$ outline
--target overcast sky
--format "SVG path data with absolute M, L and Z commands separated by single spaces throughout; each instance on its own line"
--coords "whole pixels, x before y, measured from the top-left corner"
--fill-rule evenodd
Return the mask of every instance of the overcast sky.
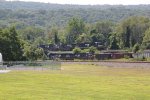
M 130 5 L 145 4 L 150 4 L 150 0 L 19 0 L 22 1 L 27 1 L 42 2 L 51 3 L 66 4 L 75 4 L 86 5 L 90 5 L 88 4 L 92 5 L 105 4 L 109 4 L 113 5 L 117 4 Z

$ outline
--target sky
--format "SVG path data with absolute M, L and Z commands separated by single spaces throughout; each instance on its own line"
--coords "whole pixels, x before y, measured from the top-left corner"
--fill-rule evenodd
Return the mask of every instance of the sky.
M 18 0 L 21 1 L 28 1 L 41 2 L 50 3 L 65 4 L 72 4 L 87 5 L 100 5 L 104 4 L 117 5 L 121 4 L 124 5 L 131 5 L 146 4 L 150 4 L 150 0 Z M 10 0 L 12 1 L 14 0 Z

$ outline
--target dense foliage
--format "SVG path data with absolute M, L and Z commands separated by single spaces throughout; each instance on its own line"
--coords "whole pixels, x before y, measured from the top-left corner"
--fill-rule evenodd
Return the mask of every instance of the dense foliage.
M 14 27 L 7 29 L 0 29 L 0 51 L 3 55 L 3 59 L 6 60 L 21 60 L 23 59 L 22 52 L 21 43 L 17 36 L 17 35 L 16 31 Z
M 62 27 L 66 26 L 70 18 L 74 17 L 78 17 L 82 19 L 87 23 L 94 23 L 98 21 L 107 20 L 114 22 L 118 22 L 130 16 L 148 16 L 149 18 L 150 14 L 149 12 L 150 10 L 150 5 L 142 5 L 128 6 L 118 5 L 114 6 L 110 5 L 97 5 L 93 6 L 89 5 L 69 5 L 49 4 L 44 3 L 26 2 L 18 2 L 20 1 L 11 2 L 1 1 L 0 4 L 0 25 L 3 27 L 7 26 L 12 24 L 12 23 L 17 25 L 17 28 L 22 28 L 25 26 L 31 26 L 48 27 L 46 26 L 51 27 L 55 25 L 61 27 Z
M 125 49 L 130 51 L 137 52 L 142 49 L 150 49 L 150 27 L 149 10 L 149 5 L 127 6 L 120 6 L 122 5 L 114 6 L 107 5 L 99 6 L 90 6 L 66 5 L 46 4 L 42 3 L 22 2 L 10 2 L 2 1 L 0 4 L 0 51 L 4 56 L 4 60 L 31 60 L 44 59 L 46 58 L 45 53 L 48 52 L 38 47 L 39 45 L 48 44 L 46 45 L 52 44 L 57 46 L 62 45 L 82 44 L 86 43 L 89 44 L 85 50 L 81 50 L 78 46 L 74 49 L 74 53 L 83 52 L 87 52 L 94 53 L 98 50 L 104 50 L 111 49 L 115 50 L 120 49 Z M 13 25 L 14 27 L 10 27 Z

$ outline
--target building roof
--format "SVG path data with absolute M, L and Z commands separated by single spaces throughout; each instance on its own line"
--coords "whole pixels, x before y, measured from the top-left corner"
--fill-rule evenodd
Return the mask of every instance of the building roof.
M 104 50 L 100 52 L 104 53 L 127 53 L 129 51 L 125 50 Z
M 49 51 L 48 55 L 49 54 L 73 54 L 73 51 Z

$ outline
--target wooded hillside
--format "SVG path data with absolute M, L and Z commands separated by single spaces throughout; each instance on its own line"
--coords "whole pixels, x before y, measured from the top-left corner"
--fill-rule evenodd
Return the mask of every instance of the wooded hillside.
M 139 5 L 131 6 L 133 5 L 128 6 L 116 5 L 117 6 L 105 5 L 93 5 L 95 6 L 87 5 L 69 5 L 49 4 L 45 3 L 25 2 L 17 2 L 19 1 L 14 2 L 10 2 L 2 1 L 4 2 L 0 2 L 0 26 L 7 26 L 13 23 L 14 25 L 15 23 L 18 27 L 19 28 L 27 25 L 31 25 L 42 27 L 50 27 L 55 25 L 56 26 L 63 27 L 67 24 L 68 20 L 72 18 L 73 17 L 77 17 L 82 19 L 87 23 L 94 23 L 98 21 L 107 20 L 114 22 L 118 22 L 130 16 L 146 16 L 150 17 L 150 5 Z

